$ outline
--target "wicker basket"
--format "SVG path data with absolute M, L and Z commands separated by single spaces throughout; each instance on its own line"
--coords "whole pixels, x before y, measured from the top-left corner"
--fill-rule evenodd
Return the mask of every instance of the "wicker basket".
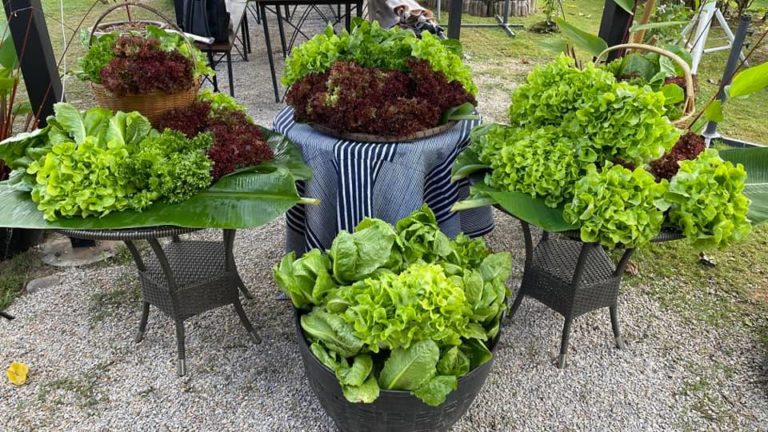
M 335 138 L 359 142 L 380 143 L 400 143 L 413 141 L 428 138 L 442 133 L 450 129 L 456 125 L 457 121 L 449 121 L 447 123 L 428 129 L 417 132 L 401 137 L 391 137 L 355 132 L 341 132 L 319 124 L 312 123 L 308 124 L 313 128 L 322 133 Z
M 691 119 L 695 111 L 695 94 L 693 77 L 689 65 L 681 58 L 675 54 L 667 50 L 655 46 L 635 43 L 628 43 L 612 46 L 606 49 L 597 56 L 595 60 L 596 64 L 600 62 L 609 52 L 622 49 L 629 49 L 653 52 L 665 56 L 669 58 L 679 65 L 683 72 L 686 83 L 683 116 L 672 123 L 682 128 L 687 126 L 687 122 Z
M 187 90 L 172 94 L 168 94 L 158 91 L 145 94 L 134 95 L 116 96 L 99 84 L 91 83 L 91 87 L 98 105 L 116 112 L 121 111 L 125 112 L 138 111 L 152 122 L 156 121 L 163 113 L 174 109 L 187 107 L 193 103 L 197 95 L 200 86 L 198 82 Z
M 113 111 L 121 111 L 125 112 L 138 111 L 152 122 L 156 120 L 164 113 L 173 109 L 187 107 L 193 103 L 200 87 L 199 80 L 188 89 L 171 95 L 159 91 L 142 94 L 119 96 L 112 93 L 99 84 L 91 82 L 91 87 L 98 105 Z M 92 27 L 89 42 L 92 41 L 97 32 L 104 26 L 123 24 L 134 22 L 139 25 L 144 24 L 158 25 L 156 21 L 137 21 L 130 19 L 130 7 L 144 9 L 158 16 L 166 22 L 165 27 L 180 31 L 176 26 L 161 13 L 150 6 L 134 1 L 125 1 L 109 8 L 102 13 Z M 111 23 L 101 23 L 105 18 L 115 11 L 124 8 L 129 16 L 129 22 Z M 187 41 L 192 51 L 194 47 Z
M 446 431 L 467 411 L 484 384 L 493 364 L 493 359 L 477 368 L 458 380 L 458 388 L 448 395 L 445 402 L 438 407 L 428 406 L 407 391 L 381 390 L 378 400 L 370 404 L 351 403 L 346 400 L 334 372 L 321 363 L 311 352 L 307 341 L 302 332 L 299 320 L 300 316 L 296 314 L 297 337 L 306 375 L 314 392 L 328 415 L 332 418 L 339 429 L 344 432 L 353 431 L 379 432 Z

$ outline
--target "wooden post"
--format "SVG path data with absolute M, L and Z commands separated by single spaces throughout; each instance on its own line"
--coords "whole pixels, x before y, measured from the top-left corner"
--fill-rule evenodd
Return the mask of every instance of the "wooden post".
M 48 116 L 53 114 L 53 105 L 63 99 L 63 91 L 56 60 L 51 43 L 40 0 L 4 0 L 3 4 L 18 57 L 28 96 L 33 110 L 40 122 L 39 127 L 45 126 L 45 121 Z
M 454 39 L 458 40 L 460 38 L 461 20 L 463 8 L 463 0 L 451 0 L 449 8 L 449 18 L 447 34 L 448 38 Z

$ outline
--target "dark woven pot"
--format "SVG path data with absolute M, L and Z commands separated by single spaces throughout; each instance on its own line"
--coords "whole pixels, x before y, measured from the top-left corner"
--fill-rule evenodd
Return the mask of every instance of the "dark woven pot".
M 299 320 L 299 314 L 296 314 L 297 337 L 306 375 L 314 392 L 328 415 L 332 418 L 339 429 L 345 432 L 361 431 L 372 432 L 447 431 L 466 412 L 481 389 L 492 367 L 493 359 L 459 379 L 457 389 L 448 395 L 445 402 L 440 407 L 430 407 L 406 391 L 381 390 L 379 398 L 372 404 L 351 403 L 346 400 L 334 372 L 321 363 L 310 351 L 308 342 L 302 332 Z M 495 345 L 490 350 L 494 351 Z

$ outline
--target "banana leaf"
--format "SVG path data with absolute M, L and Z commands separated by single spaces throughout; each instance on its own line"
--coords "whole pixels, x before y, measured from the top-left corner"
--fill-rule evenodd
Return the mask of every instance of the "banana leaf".
M 748 148 L 724 150 L 719 152 L 722 159 L 735 163 L 741 163 L 744 167 L 747 173 L 747 177 L 744 192 L 751 201 L 749 209 L 748 217 L 753 224 L 760 224 L 768 221 L 768 148 L 753 147 L 755 148 Z
M 455 182 L 471 175 L 472 174 L 477 172 L 491 169 L 490 165 L 483 163 L 479 158 L 474 148 L 468 147 L 461 152 L 457 157 L 452 167 L 452 173 L 451 181 Z
M 543 200 L 521 192 L 500 191 L 490 187 L 480 181 L 472 185 L 469 199 L 456 203 L 452 209 L 454 211 L 466 210 L 489 205 L 496 205 L 510 215 L 549 232 L 562 232 L 578 229 L 577 225 L 567 223 L 562 217 L 563 207 L 553 208 L 546 206 Z
M 108 229 L 131 228 L 167 225 L 194 228 L 230 228 L 235 229 L 256 227 L 272 221 L 296 204 L 312 204 L 318 201 L 299 197 L 294 181 L 311 178 L 311 171 L 303 162 L 299 149 L 288 138 L 264 129 L 265 136 L 275 155 L 274 160 L 227 175 L 205 190 L 180 203 L 157 203 L 142 211 L 125 211 L 112 213 L 100 218 L 96 217 L 62 219 L 52 222 L 45 221 L 42 214 L 31 200 L 29 192 L 19 191 L 7 182 L 0 182 L 0 227 L 43 229 L 75 228 L 80 229 Z

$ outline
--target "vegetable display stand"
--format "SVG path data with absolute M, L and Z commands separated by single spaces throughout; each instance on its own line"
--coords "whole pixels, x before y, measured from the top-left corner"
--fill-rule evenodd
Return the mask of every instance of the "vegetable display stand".
M 296 314 L 297 337 L 306 375 L 314 392 L 328 415 L 332 418 L 339 429 L 344 432 L 359 431 L 375 432 L 446 431 L 467 411 L 483 386 L 492 367 L 493 359 L 473 370 L 459 380 L 457 389 L 447 395 L 445 402 L 436 408 L 425 404 L 408 391 L 381 390 L 379 397 L 372 403 L 352 403 L 346 400 L 335 373 L 323 364 L 312 354 L 299 322 L 299 314 Z M 491 346 L 491 352 L 496 346 Z
M 125 242 L 135 261 L 142 286 L 142 316 L 136 341 L 141 342 L 145 332 L 151 304 L 175 321 L 178 351 L 177 373 L 180 377 L 186 374 L 184 320 L 206 311 L 227 305 L 232 305 L 253 341 L 258 343 L 260 339 L 246 316 L 239 298 L 238 287 L 247 298 L 252 298 L 236 270 L 233 252 L 235 230 L 223 229 L 223 242 L 180 240 L 179 235 L 193 232 L 197 229 L 170 227 L 152 228 L 113 230 L 59 230 L 62 234 L 72 237 L 97 240 L 119 240 Z M 137 240 L 147 240 L 154 254 L 143 258 L 133 241 Z M 163 247 L 157 239 L 171 236 L 172 241 Z
M 534 247 L 529 224 L 521 220 L 524 237 L 526 253 L 524 272 L 520 289 L 511 308 L 510 319 L 514 316 L 524 297 L 529 295 L 563 316 L 565 320 L 561 338 L 561 345 L 557 363 L 558 368 L 566 367 L 570 332 L 573 319 L 597 309 L 608 308 L 616 346 L 621 349 L 624 345 L 619 326 L 617 300 L 619 288 L 625 268 L 635 249 L 630 248 L 626 249 L 617 263 L 613 262 L 601 245 L 594 243 L 585 243 L 581 241 L 579 231 L 569 231 L 555 237 L 544 231 L 538 244 Z M 663 230 L 652 242 L 661 242 L 683 238 L 678 232 L 667 231 Z

